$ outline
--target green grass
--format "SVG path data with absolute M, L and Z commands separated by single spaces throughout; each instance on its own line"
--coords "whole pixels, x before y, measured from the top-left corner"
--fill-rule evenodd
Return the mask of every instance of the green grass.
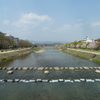
M 31 49 L 34 51 L 39 51 L 41 49 Z
M 100 63 L 100 59 L 93 59 L 94 62 L 96 62 Z
M 76 54 L 77 57 L 80 57 L 86 59 L 90 59 L 90 57 L 83 55 Z
M 72 52 L 63 51 L 63 52 L 71 54 L 75 56 L 80 57 L 86 59 L 90 59 L 90 57 L 87 57 L 89 56 L 79 54 Z

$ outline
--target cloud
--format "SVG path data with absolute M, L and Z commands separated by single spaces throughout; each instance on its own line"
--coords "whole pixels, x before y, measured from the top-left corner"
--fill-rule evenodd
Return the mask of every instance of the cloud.
M 93 27 L 97 27 L 100 26 L 100 22 L 95 22 L 91 23 L 92 28 Z
M 3 23 L 4 25 L 8 25 L 10 22 L 8 20 L 4 20 Z
M 71 25 L 66 24 L 62 26 L 58 28 L 57 28 L 51 32 L 57 32 L 66 31 L 71 29 Z
M 43 22 L 46 22 L 51 23 L 52 19 L 53 18 L 51 18 L 47 15 L 38 15 L 34 13 L 25 13 L 27 14 L 22 14 L 20 19 L 17 21 L 11 24 L 14 25 L 17 27 L 24 27 L 28 25 L 28 26 L 31 25 L 34 27 L 38 25 Z
M 81 22 L 82 20 L 83 19 L 78 19 L 78 22 Z
M 43 30 L 48 30 L 50 28 L 48 27 L 43 27 L 44 28 L 41 30 L 45 31 Z
M 53 30 L 52 32 L 67 32 L 73 30 L 80 30 L 82 25 L 84 24 L 80 23 L 73 26 L 68 24 L 66 24 L 60 27 Z
M 77 24 L 73 27 L 76 31 L 77 30 L 81 29 L 81 26 L 84 24 L 80 23 L 78 24 Z

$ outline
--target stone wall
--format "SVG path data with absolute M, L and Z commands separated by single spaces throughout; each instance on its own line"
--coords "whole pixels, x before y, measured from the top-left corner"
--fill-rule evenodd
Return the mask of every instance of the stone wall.
M 26 54 L 32 52 L 31 49 L 27 48 L 29 49 L 16 50 L 11 52 L 7 52 L 3 53 L 5 52 L 1 53 L 0 54 L 0 62 L 3 61 L 15 58 L 24 54 Z
M 100 55 L 98 55 L 90 53 L 83 52 L 72 50 L 62 50 L 65 52 L 79 57 L 93 61 L 98 62 L 100 63 Z

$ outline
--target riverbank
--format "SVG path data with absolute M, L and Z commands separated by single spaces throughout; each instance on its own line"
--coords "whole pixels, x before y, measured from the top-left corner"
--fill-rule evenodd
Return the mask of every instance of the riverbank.
M 30 53 L 32 52 L 31 48 L 26 48 L 18 50 L 13 50 L 4 52 L 0 52 L 0 62 L 5 61 L 11 59 L 13 59 L 17 57 L 25 54 Z
M 35 53 L 41 53 L 45 51 L 42 49 L 38 51 L 35 51 Z
M 59 50 L 73 55 L 79 57 L 90 60 L 95 62 L 100 63 L 100 52 L 95 52 L 82 50 L 76 49 L 69 48 L 65 49 L 59 49 Z

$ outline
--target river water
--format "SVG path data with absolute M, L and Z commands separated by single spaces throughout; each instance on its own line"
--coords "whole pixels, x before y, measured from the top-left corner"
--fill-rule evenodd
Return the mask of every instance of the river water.
M 21 83 L 13 82 L 15 83 L 7 82 L 4 83 L 0 83 L 0 100 L 100 100 L 100 82 L 81 82 L 67 83 L 62 82 L 56 83 L 43 83 L 39 82 L 33 83 Z M 6 62 L 1 63 L 0 66 L 1 67 L 84 67 L 82 66 L 95 67 L 100 66 L 100 64 L 87 60 L 80 58 L 74 56 L 60 51 L 56 50 L 52 48 L 47 48 L 43 51 L 45 52 L 37 53 L 32 53 L 24 55 L 16 59 L 10 60 Z M 39 79 L 37 78 L 46 79 L 73 79 L 84 78 L 91 79 L 100 78 L 100 75 L 95 73 L 95 71 L 94 70 L 82 71 L 50 71 L 50 74 L 46 75 L 42 72 L 44 71 L 13 71 L 15 72 L 11 75 L 7 75 L 7 73 L 4 69 L 3 71 L 0 71 L 0 79 Z

